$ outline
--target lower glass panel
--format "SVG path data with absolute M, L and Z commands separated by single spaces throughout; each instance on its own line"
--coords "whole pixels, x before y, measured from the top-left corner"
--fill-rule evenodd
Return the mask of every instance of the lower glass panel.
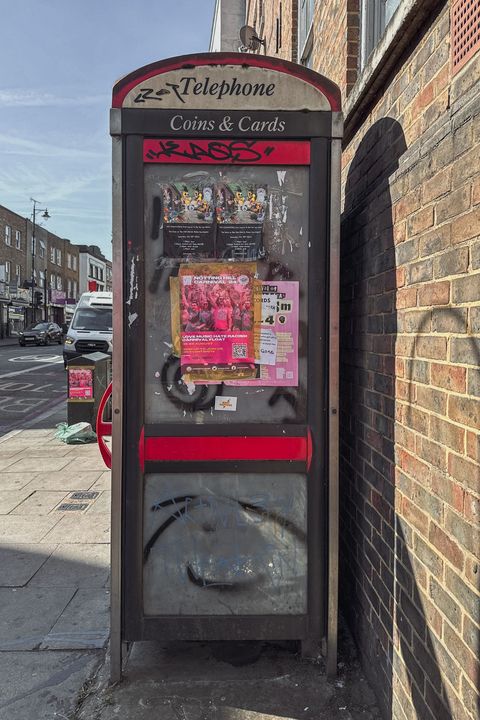
M 301 474 L 269 474 L 191 473 L 187 474 L 151 474 L 145 476 L 144 501 L 144 546 L 143 599 L 145 615 L 244 615 L 305 614 L 307 610 L 307 477 Z

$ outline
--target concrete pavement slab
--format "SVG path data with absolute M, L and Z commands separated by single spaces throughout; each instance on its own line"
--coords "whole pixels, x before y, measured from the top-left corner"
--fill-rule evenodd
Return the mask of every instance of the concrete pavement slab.
M 11 514 L 25 515 L 29 515 L 33 516 L 38 515 L 46 515 L 49 513 L 62 501 L 66 494 L 64 491 L 57 492 L 47 491 L 33 490 L 25 500 L 15 507 Z
M 111 506 L 111 491 L 102 491 L 99 495 L 95 500 L 90 507 L 87 512 L 92 513 L 109 513 Z
M 97 543 L 110 543 L 110 515 L 98 513 L 94 514 L 85 513 L 78 517 L 78 513 L 73 513 L 74 517 L 71 515 L 64 515 L 50 532 L 43 539 L 44 542 L 52 543 L 78 543 L 82 544 Z M 52 515 L 46 517 L 52 517 Z
M 49 445 L 40 444 L 29 448 L 28 446 L 16 454 L 19 459 L 26 458 L 34 458 L 57 457 L 65 457 L 69 456 L 68 447 L 65 446 Z
M 100 649 L 105 647 L 109 637 L 109 620 L 110 592 L 104 589 L 79 589 L 72 600 L 43 641 L 40 649 L 60 650 L 77 649 Z
M 71 461 L 72 463 L 72 469 L 75 465 L 77 471 L 90 470 L 97 470 L 101 471 L 101 472 L 105 470 L 105 464 L 99 452 L 90 456 L 83 456 L 75 458 Z
M 13 459 L 13 464 L 11 459 L 7 461 L 13 472 L 34 471 L 38 473 L 49 473 L 53 471 L 59 471 L 65 468 L 69 464 L 69 460 L 62 457 L 60 458 L 45 457 L 43 458 L 31 458 Z M 1 468 L 2 459 L 0 459 L 0 470 Z
M 43 541 L 48 533 L 49 533 L 61 519 L 51 516 L 41 516 L 32 520 L 32 518 L 18 515 L 7 515 L 2 518 L 0 525 L 0 544 L 23 543 L 34 543 Z
M 113 720 L 120 717 L 124 720 L 158 717 L 164 720 L 203 720 L 210 718 L 217 720 L 354 720 L 377 720 L 381 717 L 373 694 L 364 679 L 356 659 L 340 664 L 340 674 L 335 682 L 327 682 L 323 661 L 312 663 L 302 660 L 294 650 L 293 644 L 265 644 L 258 660 L 250 665 L 236 666 L 218 659 L 220 643 L 172 643 L 168 645 L 153 643 L 135 643 L 126 667 L 125 679 L 120 685 L 108 687 L 105 676 L 78 712 L 78 720 Z
M 100 476 L 91 488 L 92 491 L 100 492 L 104 490 L 111 490 L 111 473 L 109 469 L 108 471 L 102 472 Z
M 63 544 L 56 546 L 54 551 L 33 578 L 30 583 L 30 587 L 48 587 L 63 586 L 81 588 L 102 588 L 106 586 L 109 577 L 110 555 L 110 548 L 108 544 L 82 544 Z M 41 544 L 38 548 L 43 548 Z
M 2 696 L 0 700 L 0 720 L 64 720 L 73 716 L 79 694 L 85 681 L 94 675 L 103 657 L 103 652 L 6 652 L 0 654 L 0 674 L 2 690 Z
M 9 513 L 28 498 L 32 493 L 31 491 L 23 489 L 4 490 L 1 486 L 0 493 L 0 515 L 5 515 Z
M 0 471 L 6 471 L 10 467 L 11 467 L 18 462 L 18 458 L 14 455 L 9 454 L 6 456 L 0 457 Z M 19 471 L 36 469 L 38 468 L 22 468 L 18 467 L 15 471 Z
M 89 490 L 97 481 L 102 474 L 98 471 L 71 471 L 67 473 L 63 471 L 44 474 L 36 474 L 32 480 L 29 489 L 52 491 L 63 490 L 66 492 L 77 490 Z
M 75 593 L 75 588 L 33 588 L 26 587 L 17 589 L 5 588 L 0 588 L 0 606 L 2 610 L 0 621 L 0 651 L 17 650 L 32 650 L 38 647 L 56 622 Z
M 2 474 L 0 481 L 0 487 L 6 491 L 22 489 L 36 477 L 37 477 L 37 473 L 17 473 L 5 471 Z
M 11 545 L 0 546 L 0 587 L 21 587 L 26 585 L 48 559 L 55 549 L 56 545 L 20 544 L 13 544 Z

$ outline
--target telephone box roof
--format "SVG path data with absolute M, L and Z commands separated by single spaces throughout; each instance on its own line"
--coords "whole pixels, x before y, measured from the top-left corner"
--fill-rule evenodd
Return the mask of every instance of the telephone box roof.
M 339 87 L 329 79 L 301 65 L 273 57 L 242 53 L 203 53 L 175 57 L 155 62 L 137 69 L 117 81 L 113 88 L 112 107 L 121 109 L 129 92 L 149 79 L 165 73 L 181 70 L 191 70 L 207 66 L 214 68 L 221 66 L 237 66 L 242 69 L 249 68 L 259 68 L 285 74 L 312 87 L 325 97 L 330 111 L 341 111 L 341 95 Z

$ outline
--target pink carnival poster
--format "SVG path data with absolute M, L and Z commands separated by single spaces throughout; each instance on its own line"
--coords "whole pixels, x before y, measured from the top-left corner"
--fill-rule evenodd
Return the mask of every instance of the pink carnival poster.
M 299 314 L 299 283 L 295 281 L 283 281 L 273 282 L 257 281 L 254 286 L 255 294 L 255 303 L 261 302 L 261 313 L 256 313 L 256 319 L 254 330 L 255 361 L 257 368 L 257 373 L 254 379 L 229 381 L 224 384 L 235 386 L 255 385 L 262 386 L 298 386 L 298 336 Z
M 205 263 L 181 264 L 179 274 L 180 296 L 180 336 L 182 373 L 190 382 L 255 377 L 253 290 L 254 263 Z

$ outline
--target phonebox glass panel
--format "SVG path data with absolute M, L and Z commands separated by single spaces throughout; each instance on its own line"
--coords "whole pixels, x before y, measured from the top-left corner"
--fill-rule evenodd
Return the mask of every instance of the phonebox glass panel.
M 171 615 L 181 616 L 230 615 L 300 615 L 307 612 L 307 496 L 305 475 L 284 473 L 271 474 L 235 473 L 184 473 L 180 474 L 148 474 L 145 479 L 144 496 L 143 611 L 146 616 Z
M 146 162 L 144 168 L 145 197 L 144 220 L 146 281 L 145 310 L 145 423 L 222 424 L 237 423 L 307 423 L 307 388 L 308 206 L 309 172 L 308 164 L 207 164 Z

